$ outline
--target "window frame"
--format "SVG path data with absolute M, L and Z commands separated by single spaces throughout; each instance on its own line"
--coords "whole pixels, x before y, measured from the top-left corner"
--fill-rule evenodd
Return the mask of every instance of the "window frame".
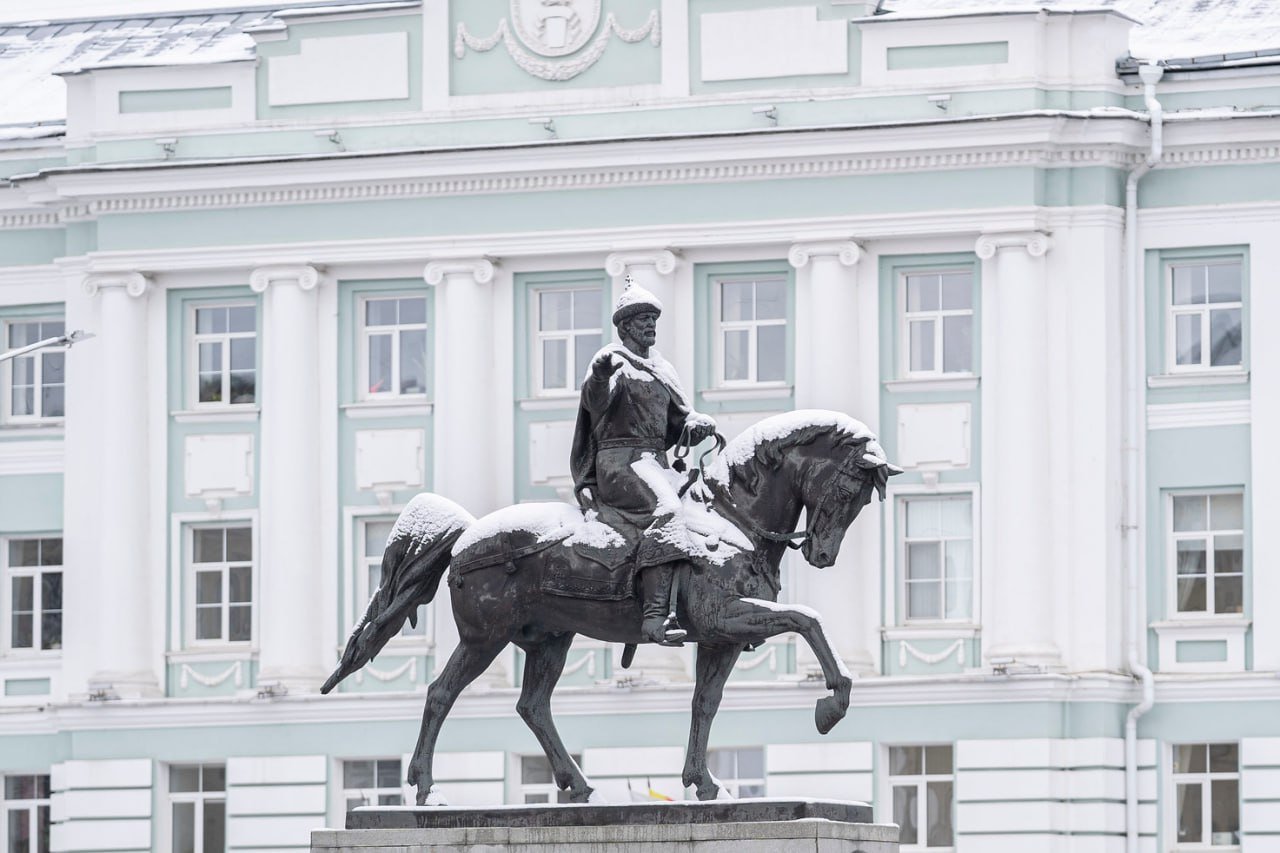
M 248 517 L 228 517 L 224 518 L 202 517 L 181 522 L 181 585 L 183 590 L 182 629 L 182 648 L 189 650 L 234 649 L 254 649 L 259 638 L 260 570 L 260 546 L 256 518 Z M 219 563 L 196 563 L 194 559 L 195 530 L 219 529 L 226 530 L 232 527 L 249 529 L 251 538 L 250 559 L 251 582 L 250 587 L 250 636 L 248 640 L 230 640 L 230 572 L 233 562 L 225 559 Z M 197 639 L 196 580 L 197 566 L 221 566 L 223 600 L 220 604 L 223 637 L 216 639 Z M 241 565 L 242 561 L 235 561 L 233 565 Z
M 64 549 L 62 562 L 56 566 L 12 566 L 9 562 L 9 544 L 14 541 L 58 539 L 65 546 L 64 536 L 59 532 L 55 534 L 29 533 L 0 536 L 0 628 L 3 632 L 0 642 L 0 650 L 5 656 L 31 658 L 59 657 L 65 640 L 66 594 L 66 570 Z M 62 577 L 63 606 L 58 612 L 63 615 L 62 631 L 58 648 L 41 649 L 43 638 L 42 617 L 45 612 L 42 599 L 41 575 L 50 570 L 56 570 Z M 12 643 L 13 602 L 12 597 L 12 577 L 33 576 L 32 647 L 15 647 Z
M 186 302 L 186 350 L 188 362 L 185 379 L 188 386 L 186 396 L 191 411 L 219 411 L 257 408 L 261 403 L 261 363 L 262 353 L 260 304 L 255 298 L 232 298 L 209 299 L 193 299 Z M 249 402 L 236 403 L 230 401 L 231 366 L 230 340 L 254 338 L 254 399 Z M 254 332 L 197 333 L 197 312 L 201 310 L 234 308 L 249 307 L 254 311 Z M 220 369 L 223 399 L 219 401 L 201 401 L 199 382 L 200 371 L 199 348 L 203 342 L 222 342 L 222 363 Z
M 1243 255 L 1218 255 L 1192 256 L 1164 258 L 1161 267 L 1161 311 L 1164 345 L 1164 370 L 1166 375 L 1203 375 L 1236 374 L 1246 371 L 1246 341 L 1248 322 L 1246 306 L 1248 289 L 1246 276 L 1247 266 Z M 1201 303 L 1179 307 L 1173 302 L 1174 272 L 1175 268 L 1221 266 L 1236 264 L 1240 269 L 1240 300 L 1228 303 Z M 1240 361 L 1234 364 L 1214 366 L 1211 362 L 1210 314 L 1212 309 L 1228 309 L 1239 308 L 1241 319 Z M 1201 314 L 1201 359 L 1198 365 L 1178 365 L 1177 360 L 1176 317 L 1183 314 Z
M 790 388 L 794 326 L 795 322 L 789 276 L 782 272 L 728 272 L 709 275 L 710 293 L 709 315 L 712 323 L 711 358 L 711 390 L 766 389 Z M 780 319 L 727 321 L 723 319 L 723 289 L 725 284 L 750 282 L 755 285 L 762 281 L 778 281 L 783 287 L 784 316 Z M 763 326 L 782 326 L 784 334 L 783 379 L 762 381 L 758 379 L 759 365 L 758 345 L 759 329 Z M 725 377 L 725 337 L 727 331 L 748 331 L 748 379 L 730 380 Z M 756 312 L 753 292 L 753 314 Z
M 978 334 L 978 276 L 972 265 L 951 264 L 934 267 L 913 266 L 896 269 L 895 302 L 897 320 L 898 378 L 910 380 L 966 379 L 976 377 Z M 966 309 L 943 309 L 940 302 L 937 310 L 908 312 L 908 279 L 912 276 L 943 276 L 961 274 L 970 276 L 970 307 Z M 942 368 L 944 348 L 943 318 L 949 316 L 970 316 L 970 336 L 969 368 L 964 371 L 946 371 Z M 935 370 L 911 370 L 911 352 L 910 323 L 925 319 L 932 319 L 935 325 L 933 347 Z
M 601 297 L 602 310 L 608 310 L 610 291 L 606 284 L 595 280 L 576 281 L 569 280 L 562 282 L 547 281 L 528 284 L 527 288 L 529 327 L 527 331 L 530 369 L 529 382 L 530 396 L 539 399 L 576 398 L 580 393 L 580 382 L 582 375 L 576 375 L 576 366 L 573 362 L 576 351 L 574 345 L 577 337 L 598 334 L 601 339 L 597 351 L 612 339 L 613 330 L 607 324 L 602 312 L 600 329 L 572 329 L 543 332 L 541 328 L 541 294 L 562 292 L 573 293 L 580 291 L 599 290 Z M 568 341 L 566 356 L 566 380 L 575 387 L 549 388 L 543 386 L 543 341 L 549 339 L 563 339 Z
M 221 802 L 223 806 L 223 827 L 224 849 L 229 821 L 226 809 L 228 788 L 226 764 L 191 762 L 172 762 L 164 765 L 164 776 L 162 792 L 167 806 L 161 823 L 159 840 L 162 847 L 172 848 L 174 822 L 174 806 L 179 803 L 194 803 L 193 829 L 194 853 L 202 853 L 204 838 L 204 807 L 207 802 Z M 175 792 L 171 790 L 173 769 L 195 768 L 199 770 L 200 790 L 188 792 Z M 205 791 L 203 785 L 205 768 L 220 768 L 223 772 L 223 786 L 221 791 Z
M 366 554 L 368 539 L 368 525 L 390 521 L 393 525 L 399 514 L 380 512 L 353 514 L 351 518 L 352 556 L 349 573 L 351 588 L 349 614 L 350 626 L 354 627 L 363 616 L 373 591 L 368 588 L 368 576 L 367 569 L 373 557 Z M 388 641 L 389 647 L 403 646 L 424 647 L 429 653 L 434 647 L 435 619 L 433 602 L 419 607 L 419 628 L 417 633 L 405 633 L 409 626 L 407 620 L 400 631 Z M 378 557 L 379 566 L 382 557 Z
M 431 326 L 431 301 L 427 292 L 411 290 L 397 291 L 368 290 L 355 292 L 356 364 L 356 380 L 355 399 L 359 402 L 382 402 L 400 400 L 420 402 L 428 400 L 430 395 L 433 360 Z M 425 349 L 424 360 L 424 391 L 403 393 L 399 391 L 401 367 L 400 358 L 400 336 L 402 331 L 422 329 Z M 394 341 L 392 350 L 392 392 L 369 392 L 369 352 L 368 343 L 371 328 L 392 331 Z M 370 327 L 367 323 L 367 306 L 370 301 L 417 298 L 424 301 L 423 323 L 398 323 L 392 326 L 378 326 Z
M 51 804 L 51 775 L 47 773 L 37 773 L 7 772 L 0 775 L 0 842 L 3 842 L 5 851 L 9 849 L 12 842 L 8 833 L 10 815 L 15 812 L 27 812 L 28 828 L 31 838 L 36 841 L 32 851 L 50 850 Z M 44 779 L 45 797 L 39 797 L 11 799 L 4 795 L 7 780 L 13 777 L 31 777 L 37 779 L 37 787 L 40 777 Z M 40 843 L 41 838 L 40 813 L 42 807 L 45 812 L 43 847 Z
M 882 744 L 881 760 L 885 769 L 882 791 L 882 802 L 889 813 L 883 822 L 891 822 L 893 817 L 894 791 L 895 787 L 915 786 L 917 799 L 917 842 L 923 830 L 927 836 L 924 844 L 901 844 L 901 851 L 926 851 L 930 853 L 948 853 L 955 850 L 956 830 L 956 760 L 954 743 L 930 742 Z M 952 784 L 951 811 L 952 844 L 947 846 L 929 846 L 927 842 L 928 792 L 928 782 L 948 781 Z M 922 762 L 926 762 L 924 748 L 943 746 L 951 749 L 951 773 L 927 773 L 927 764 L 922 764 L 922 772 L 917 775 L 892 774 L 891 750 L 895 748 L 920 748 L 922 752 Z
M 1202 839 L 1207 835 L 1212 838 L 1212 792 L 1210 782 L 1217 780 L 1235 780 L 1237 784 L 1236 813 L 1237 827 L 1234 831 L 1238 837 L 1242 836 L 1243 810 L 1242 785 L 1243 781 L 1240 742 L 1236 741 L 1173 741 L 1165 743 L 1163 751 L 1164 765 L 1168 770 L 1164 775 L 1164 801 L 1170 805 L 1165 811 L 1166 821 L 1165 828 L 1167 843 L 1170 850 L 1237 851 L 1241 849 L 1240 841 L 1216 846 L 1211 842 L 1178 842 L 1178 826 L 1177 791 L 1180 782 L 1201 783 L 1201 803 Z M 1206 753 L 1206 770 L 1202 772 L 1175 773 L 1174 766 L 1177 746 L 1204 746 L 1208 748 L 1217 745 L 1234 745 L 1237 749 L 1236 771 L 1210 771 Z
M 1165 517 L 1163 528 L 1167 585 L 1167 613 L 1169 619 L 1181 622 L 1190 622 L 1206 620 L 1243 619 L 1247 618 L 1251 573 L 1249 569 L 1249 513 L 1246 488 L 1224 486 L 1199 489 L 1192 488 L 1166 490 L 1163 502 Z M 1216 495 L 1240 495 L 1242 503 L 1242 529 L 1233 529 L 1174 532 L 1174 497 L 1205 497 L 1208 512 L 1207 499 Z M 1207 540 L 1206 558 L 1205 591 L 1206 610 L 1200 611 L 1183 611 L 1178 608 L 1177 573 L 1177 542 L 1181 539 L 1198 539 Z M 1237 535 L 1241 536 L 1241 611 L 1237 613 L 1227 612 L 1219 613 L 1212 606 L 1215 601 L 1215 583 L 1218 573 L 1214 571 L 1215 551 L 1211 546 L 1214 538 L 1220 536 Z
M 558 787 L 554 778 L 554 771 L 544 753 L 520 753 L 515 756 L 514 771 L 516 775 L 515 794 L 518 798 L 517 804 L 539 804 L 538 802 L 527 800 L 528 796 L 547 795 L 546 804 L 568 803 L 571 793 L 568 789 L 563 790 Z M 527 759 L 546 761 L 552 776 L 551 781 L 546 783 L 527 783 L 523 782 L 524 762 Z M 570 758 L 580 767 L 582 763 L 582 754 L 580 750 L 577 754 L 571 754 Z
M 48 347 L 11 360 L 0 368 L 0 423 L 16 426 L 57 425 L 65 422 L 66 394 L 66 352 L 71 348 L 67 345 Z M 64 355 L 62 386 L 64 390 L 63 405 L 64 411 L 62 415 L 46 416 L 43 412 L 43 400 L 40 392 L 43 387 L 43 354 L 56 352 Z M 40 413 L 32 415 L 15 415 L 12 410 L 13 375 L 19 358 L 32 358 L 34 362 L 34 408 Z M 8 343 L 12 326 L 21 324 L 58 322 L 62 323 L 65 334 L 66 323 L 64 315 L 42 313 L 29 316 L 13 316 L 0 319 L 0 352 L 6 351 L 11 347 Z
M 736 771 L 740 762 L 740 753 L 750 751 L 760 751 L 761 775 L 758 777 L 748 777 L 737 775 L 730 777 L 716 777 L 718 782 L 727 790 L 734 799 L 744 798 L 741 792 L 744 787 L 758 785 L 761 791 L 758 797 L 768 797 L 768 790 L 767 751 L 763 745 L 758 746 L 736 746 L 712 748 L 707 750 L 707 765 L 710 773 L 711 757 L 717 754 L 730 753 L 734 754 L 734 766 Z
M 340 781 L 338 793 L 341 813 L 345 814 L 349 811 L 348 802 L 355 797 L 351 794 L 359 794 L 364 801 L 363 805 L 402 805 L 411 803 L 406 777 L 405 761 L 403 756 L 381 756 L 377 757 L 338 757 L 338 771 Z M 372 762 L 375 785 L 369 788 L 349 788 L 346 784 L 347 763 Z M 398 784 L 395 788 L 377 786 L 378 764 L 383 762 L 394 762 L 400 767 L 397 772 Z M 394 795 L 400 797 L 400 802 L 395 804 L 384 804 L 379 801 L 381 796 Z M 372 801 L 364 797 L 365 793 L 372 794 Z
M 946 490 L 939 489 L 902 491 L 894 495 L 894 540 L 895 577 L 894 586 L 898 600 L 896 617 L 898 626 L 926 628 L 975 625 L 979 623 L 980 582 L 979 543 L 980 531 L 976 490 L 966 487 Z M 907 547 L 907 504 L 911 501 L 929 500 L 956 501 L 968 499 L 970 503 L 970 523 L 971 597 L 968 617 L 946 618 L 946 583 L 945 558 L 940 565 L 942 593 L 941 617 L 909 617 L 909 595 Z M 924 541 L 954 541 L 951 539 L 929 539 Z

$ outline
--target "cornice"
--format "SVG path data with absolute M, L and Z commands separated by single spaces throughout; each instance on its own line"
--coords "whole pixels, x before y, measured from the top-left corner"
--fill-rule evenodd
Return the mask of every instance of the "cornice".
M 0 230 L 51 228 L 58 227 L 61 223 L 58 211 L 26 211 L 14 213 L 0 213 Z
M 837 241 L 797 243 L 788 250 L 788 262 L 797 269 L 801 269 L 810 263 L 813 258 L 824 257 L 830 257 L 836 259 L 842 266 L 852 266 L 857 263 L 861 256 L 861 248 L 853 241 Z
M 84 290 L 90 297 L 95 296 L 101 291 L 111 289 L 120 289 L 130 297 L 139 298 L 145 296 L 150 288 L 151 283 L 148 277 L 138 272 L 95 272 L 87 275 L 83 283 Z
M 656 272 L 662 275 L 668 275 L 674 272 L 677 260 L 675 253 L 668 249 L 659 250 L 616 252 L 609 254 L 605 261 L 605 269 L 608 274 L 615 277 L 623 276 L 631 268 L 641 266 L 653 266 Z
M 319 272 L 316 267 L 308 264 L 281 264 L 260 267 L 253 270 L 250 275 L 250 289 L 261 294 L 272 284 L 278 282 L 286 282 L 295 283 L 303 291 L 313 290 L 319 282 Z

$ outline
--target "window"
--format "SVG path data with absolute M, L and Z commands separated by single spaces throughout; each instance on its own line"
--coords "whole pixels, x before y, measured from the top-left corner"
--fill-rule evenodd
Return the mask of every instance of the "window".
M 1179 744 L 1173 747 L 1173 778 L 1176 800 L 1176 840 L 1179 845 L 1195 845 L 1222 846 L 1239 844 L 1240 814 L 1238 744 Z
M 1176 613 L 1233 614 L 1243 613 L 1244 587 L 1244 542 L 1243 495 L 1237 491 L 1218 494 L 1185 494 L 1172 496 L 1170 551 L 1174 565 Z
M 196 368 L 196 405 L 240 405 L 256 403 L 256 307 L 251 304 L 238 305 L 198 307 L 194 309 L 194 336 L 193 340 Z
M 226 641 L 244 642 L 252 639 L 253 577 L 252 532 L 249 526 L 194 527 L 190 534 L 191 580 L 194 590 L 193 639 L 198 643 Z
M 787 358 L 787 279 L 779 277 L 720 279 L 716 288 L 718 295 L 718 329 L 716 335 L 716 348 L 719 384 L 780 383 L 786 380 Z
M 904 500 L 901 553 L 904 587 L 904 613 L 906 620 L 969 620 L 972 615 L 973 593 L 973 523 L 972 496 L 965 495 L 942 497 L 915 497 Z
M 362 618 L 366 607 L 373 594 L 380 587 L 383 553 L 395 523 L 393 519 L 368 519 L 359 524 L 359 537 L 361 541 L 360 558 L 356 566 L 353 623 Z M 428 626 L 430 605 L 421 605 L 418 610 L 417 627 L 412 626 L 406 619 L 399 636 L 424 638 L 432 636 Z
M 1239 368 L 1242 363 L 1242 264 L 1240 260 L 1225 260 L 1205 263 L 1176 263 L 1169 266 L 1168 330 L 1171 372 Z
M 762 747 L 734 749 L 715 749 L 707 751 L 707 767 L 711 773 L 734 798 L 765 797 L 764 751 Z
M 946 374 L 967 374 L 973 371 L 973 273 L 963 270 L 910 273 L 903 275 L 903 341 L 905 349 L 903 360 L 908 376 L 936 376 Z
M 7 386 L 4 413 L 7 421 L 19 423 L 64 417 L 65 371 L 65 347 L 51 347 L 13 358 L 5 371 Z M 62 319 L 32 319 L 7 323 L 4 345 L 0 350 L 16 349 L 64 334 L 65 325 Z
M 353 760 L 343 761 L 343 792 L 347 812 L 359 806 L 374 805 L 403 805 L 403 797 L 401 763 L 400 759 L 378 759 L 374 760 Z
M 62 649 L 63 604 L 62 538 L 10 538 L 5 545 L 5 586 L 8 592 L 7 621 L 7 646 L 11 650 L 48 651 Z
M 427 300 L 425 296 L 370 297 L 363 301 L 363 318 L 361 351 L 364 399 L 376 399 L 427 394 Z
M 4 780 L 4 796 L 0 808 L 4 812 L 5 850 L 9 853 L 48 853 L 50 834 L 50 775 L 5 775 Z
M 904 850 L 947 848 L 953 847 L 953 748 L 949 745 L 889 746 L 889 782 L 892 793 L 893 821 L 900 826 L 900 843 Z
M 169 771 L 169 796 L 171 815 L 173 853 L 222 853 L 225 849 L 226 822 L 225 803 L 225 767 L 218 765 L 193 765 L 189 766 L 170 766 Z
M 568 803 L 570 798 L 570 791 L 560 790 L 556 784 L 550 763 L 544 755 L 520 756 L 521 786 L 522 803 Z M 572 760 L 581 765 L 581 755 L 571 755 Z
M 533 291 L 536 331 L 533 357 L 536 392 L 544 395 L 565 394 L 578 391 L 589 368 L 591 359 L 603 344 L 603 293 L 600 287 L 567 289 L 538 289 Z

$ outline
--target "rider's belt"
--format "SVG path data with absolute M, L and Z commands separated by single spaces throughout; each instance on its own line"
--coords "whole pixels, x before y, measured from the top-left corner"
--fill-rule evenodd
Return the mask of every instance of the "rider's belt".
M 654 439 L 623 437 L 624 438 L 605 439 L 597 442 L 597 450 L 603 450 L 619 448 L 636 448 L 653 451 L 659 453 L 665 452 L 667 448 L 666 442 L 660 439 Z

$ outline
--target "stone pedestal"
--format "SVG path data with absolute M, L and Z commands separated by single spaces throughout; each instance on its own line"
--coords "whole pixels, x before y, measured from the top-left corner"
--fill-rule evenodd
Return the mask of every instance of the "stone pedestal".
M 895 853 L 899 850 L 897 826 L 871 823 L 871 807 L 857 802 L 761 800 L 613 805 L 514 806 L 490 808 L 374 807 L 349 812 L 346 830 L 318 830 L 312 833 L 312 852 L 373 853 L 377 851 L 450 851 L 454 853 L 554 853 L 653 853 Z

